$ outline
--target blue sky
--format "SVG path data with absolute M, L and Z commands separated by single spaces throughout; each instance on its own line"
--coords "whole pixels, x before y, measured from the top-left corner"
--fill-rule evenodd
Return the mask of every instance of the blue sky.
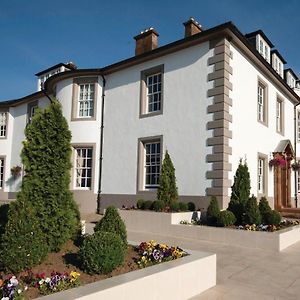
M 262 29 L 287 61 L 286 67 L 290 67 L 300 76 L 300 59 L 299 55 L 300 43 L 300 9 L 298 0 L 283 1 L 279 0 L 268 1 L 260 0 L 226 0 L 222 1 L 190 0 L 183 1 L 177 0 L 135 0 L 121 1 L 111 0 L 107 1 L 99 0 L 53 0 L 49 1 L 33 0 L 0 0 L 0 20 L 1 52 L 0 59 L 0 100 L 7 100 L 22 97 L 36 91 L 36 78 L 34 74 L 60 62 L 66 62 L 71 60 L 80 68 L 93 68 L 102 67 L 134 55 L 135 44 L 133 37 L 145 28 L 154 27 L 159 33 L 159 46 L 182 38 L 184 30 L 182 23 L 192 16 L 206 29 L 228 21 L 233 21 L 243 34 Z

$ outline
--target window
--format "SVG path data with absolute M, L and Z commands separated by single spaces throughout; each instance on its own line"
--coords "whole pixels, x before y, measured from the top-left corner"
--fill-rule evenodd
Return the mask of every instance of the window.
M 283 108 L 283 101 L 279 99 L 277 99 L 276 104 L 276 131 L 279 133 L 283 133 L 283 124 L 284 119 Z
M 27 123 L 31 123 L 32 119 L 35 114 L 37 109 L 38 109 L 38 101 L 34 101 L 34 102 L 29 103 L 27 107 Z
M 75 188 L 90 189 L 91 189 L 92 185 L 92 176 L 93 154 L 93 148 L 91 147 L 86 148 L 76 147 L 75 150 Z
M 297 192 L 300 193 L 300 170 L 298 170 L 297 173 Z M 298 161 L 298 165 L 300 162 L 300 161 Z
M 98 83 L 98 77 L 83 77 L 79 78 L 75 78 L 73 81 L 72 111 L 71 118 L 72 121 L 85 120 L 96 120 L 97 91 Z
M 0 189 L 3 189 L 4 175 L 4 158 L 0 158 Z
M 0 138 L 6 138 L 7 124 L 7 113 L 5 112 L 0 112 Z
M 267 99 L 266 94 L 267 96 L 266 86 L 260 82 L 258 83 L 257 96 L 257 102 L 258 116 L 258 120 L 266 125 L 267 125 Z
M 160 143 L 159 141 L 157 142 L 152 142 L 146 143 L 144 144 L 145 152 L 145 164 L 144 162 L 145 169 L 145 173 L 144 171 L 145 176 L 144 181 L 145 179 L 145 189 L 155 188 L 158 186 L 158 182 L 160 171 L 160 164 L 161 158 L 160 147 Z
M 260 54 L 264 55 L 263 54 L 263 49 L 264 51 L 263 42 L 261 39 L 259 43 L 260 47 L 259 45 L 259 50 Z
M 149 137 L 143 138 L 138 139 L 138 155 L 137 192 L 151 192 L 158 187 L 162 156 L 162 136 L 157 136 L 153 137 Z
M 269 58 L 269 53 L 268 48 L 265 44 L 265 58 L 268 62 Z
M 262 194 L 265 193 L 265 182 L 266 184 L 265 175 L 266 177 L 265 170 L 265 159 L 261 157 L 259 157 L 258 160 L 258 194 Z
M 140 108 L 140 117 L 146 117 L 161 114 L 163 109 L 163 71 L 164 65 L 158 66 L 141 72 L 141 85 Z
M 78 117 L 91 117 L 93 116 L 94 98 L 95 93 L 94 89 L 94 84 L 93 84 L 87 83 L 89 84 L 80 84 L 79 87 L 79 98 L 78 100 L 79 102 Z
M 298 110 L 297 113 L 297 139 L 299 143 L 300 141 L 300 110 Z

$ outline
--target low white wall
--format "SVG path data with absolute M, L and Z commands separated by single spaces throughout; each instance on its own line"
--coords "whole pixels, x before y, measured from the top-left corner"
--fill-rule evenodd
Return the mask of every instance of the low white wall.
M 85 300 L 96 300 L 101 299 L 110 300 L 123 299 L 138 300 L 142 299 L 144 300 L 165 299 L 184 300 L 195 296 L 216 285 L 216 254 L 209 254 L 204 252 L 192 251 L 188 251 L 190 255 L 180 259 L 164 263 L 111 278 L 66 291 L 38 298 L 42 300 L 72 300 L 76 299 Z
M 281 251 L 286 248 L 299 241 L 300 241 L 300 225 L 291 227 L 286 229 L 274 232 L 270 232 L 250 231 L 233 229 L 216 227 L 189 225 L 181 225 L 179 224 L 181 220 L 191 221 L 192 213 L 160 213 L 144 211 L 129 211 L 119 210 L 120 214 L 126 225 L 128 231 L 143 232 L 150 232 L 162 235 L 178 237 L 179 238 L 187 238 L 195 240 L 201 240 L 227 244 L 256 249 L 260 249 L 272 251 Z

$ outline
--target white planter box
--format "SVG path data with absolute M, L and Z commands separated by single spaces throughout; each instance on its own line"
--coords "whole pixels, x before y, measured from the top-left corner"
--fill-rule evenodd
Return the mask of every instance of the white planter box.
M 197 240 L 202 240 L 227 244 L 256 249 L 260 249 L 272 251 L 281 251 L 299 241 L 300 241 L 300 225 L 291 227 L 286 229 L 274 232 L 254 232 L 250 231 L 224 228 L 204 226 L 188 225 L 179 225 L 180 221 L 185 220 L 191 221 L 192 213 L 159 213 L 146 211 L 130 210 L 131 211 L 119 210 L 120 214 L 126 225 L 128 231 L 143 232 L 151 232 L 155 234 L 178 237 L 179 238 L 187 238 Z
M 96 300 L 100 299 L 111 300 L 121 299 L 140 300 L 168 299 L 181 300 L 188 299 L 216 285 L 216 255 L 195 251 L 187 251 L 191 254 L 186 257 L 135 271 L 83 286 L 58 293 L 38 298 L 42 300 L 72 300 L 76 299 L 85 300 Z

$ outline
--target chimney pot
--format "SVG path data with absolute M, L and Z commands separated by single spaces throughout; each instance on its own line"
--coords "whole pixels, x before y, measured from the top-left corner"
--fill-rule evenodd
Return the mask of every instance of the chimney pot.
M 147 29 L 144 29 L 146 30 L 139 32 L 141 33 L 133 38 L 137 41 L 136 42 L 135 55 L 139 55 L 152 50 L 156 49 L 158 43 L 157 38 L 159 35 L 155 30 L 155 29 L 151 27 Z
M 193 35 L 203 31 L 202 27 L 193 17 L 190 17 L 190 19 L 182 24 L 185 26 L 185 38 Z

